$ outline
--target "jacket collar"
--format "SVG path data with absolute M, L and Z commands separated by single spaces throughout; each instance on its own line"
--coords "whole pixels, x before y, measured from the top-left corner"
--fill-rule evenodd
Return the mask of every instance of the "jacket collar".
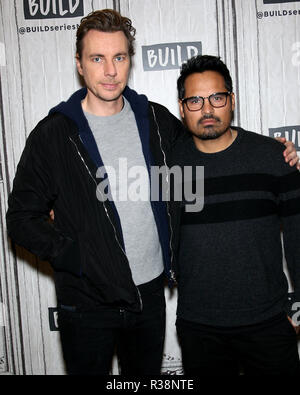
M 87 88 L 82 88 L 77 91 L 70 97 L 68 101 L 64 101 L 59 104 L 50 110 L 49 114 L 58 112 L 63 114 L 74 121 L 78 127 L 80 136 L 83 133 L 88 133 L 89 126 L 86 118 L 84 115 L 81 104 L 82 100 L 86 97 L 87 93 Z M 130 104 L 133 111 L 137 119 L 148 116 L 148 100 L 146 96 L 137 94 L 137 92 L 131 89 L 127 86 L 124 91 L 123 94 Z

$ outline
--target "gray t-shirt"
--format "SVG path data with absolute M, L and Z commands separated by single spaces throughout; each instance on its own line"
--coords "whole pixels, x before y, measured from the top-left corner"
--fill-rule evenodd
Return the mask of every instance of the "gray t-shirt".
M 163 271 L 163 257 L 157 229 L 150 201 L 150 182 L 135 117 L 128 101 L 124 97 L 124 106 L 121 112 L 112 116 L 102 117 L 84 112 L 95 139 L 106 170 L 108 175 L 112 196 L 120 218 L 126 251 L 135 284 L 139 285 L 150 281 L 159 276 Z

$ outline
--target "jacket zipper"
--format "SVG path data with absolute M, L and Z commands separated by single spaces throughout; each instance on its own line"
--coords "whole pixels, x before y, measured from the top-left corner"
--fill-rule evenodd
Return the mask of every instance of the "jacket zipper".
M 118 239 L 116 229 L 110 217 L 105 203 L 105 199 L 102 199 L 104 209 L 107 217 L 114 231 L 114 233 L 115 239 L 118 245 L 126 259 L 128 263 L 129 264 L 127 255 Z M 98 189 L 98 185 L 89 168 L 81 154 L 79 150 L 77 145 L 71 137 L 68 139 L 72 142 L 76 149 L 77 153 L 78 154 L 88 173 L 91 179 L 92 179 Z M 140 292 L 137 286 L 135 286 L 139 299 L 141 311 L 143 310 L 143 303 Z M 82 143 L 83 143 L 80 136 L 79 137 L 80 139 Z
M 173 270 L 174 255 L 173 246 L 172 248 L 174 234 L 172 224 L 170 210 L 168 198 L 169 196 L 169 174 L 167 170 L 166 175 L 166 181 L 168 186 L 167 191 L 168 196 L 167 197 L 166 202 L 170 228 L 170 241 L 169 245 L 171 253 L 171 265 L 169 273 L 170 275 L 171 280 L 175 282 L 176 284 L 176 275 L 174 269 Z M 164 164 L 166 169 L 168 169 L 168 167 L 166 161 L 166 155 L 164 150 L 162 146 L 162 138 L 160 133 L 160 129 L 158 124 L 156 116 L 155 111 L 152 105 L 151 106 L 151 107 L 154 119 L 156 125 L 160 143 L 160 148 L 163 155 Z

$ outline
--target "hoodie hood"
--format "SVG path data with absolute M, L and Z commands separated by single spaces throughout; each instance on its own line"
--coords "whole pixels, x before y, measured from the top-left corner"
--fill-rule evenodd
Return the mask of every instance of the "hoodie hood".
M 87 88 L 82 88 L 74 93 L 67 101 L 62 102 L 55 107 L 50 110 L 49 114 L 57 113 L 61 113 L 74 121 L 77 125 L 79 129 L 79 133 L 85 130 L 88 125 L 82 109 L 81 102 L 87 95 Z
M 58 105 L 50 110 L 49 114 L 57 113 L 61 113 L 75 122 L 78 128 L 79 134 L 82 141 L 98 169 L 104 165 L 102 160 L 92 132 L 90 129 L 88 122 L 84 114 L 81 104 L 82 100 L 87 96 L 87 88 L 82 88 L 74 93 L 67 101 L 63 101 Z M 146 96 L 137 94 L 136 92 L 128 87 L 126 87 L 123 93 L 124 97 L 128 100 L 135 115 L 142 142 L 142 144 L 146 145 L 145 149 L 148 151 L 149 132 L 148 117 L 148 100 Z M 147 160 L 150 160 L 148 156 Z
M 82 88 L 77 91 L 66 101 L 62 102 L 50 110 L 49 114 L 57 113 L 58 112 L 63 114 L 74 121 L 77 125 L 79 129 L 79 134 L 87 133 L 88 124 L 83 112 L 81 104 L 82 100 L 86 97 L 87 93 L 87 88 Z M 148 113 L 148 100 L 146 96 L 137 94 L 137 92 L 131 89 L 127 86 L 123 92 L 123 96 L 128 100 L 135 115 L 139 117 L 142 116 L 147 117 Z

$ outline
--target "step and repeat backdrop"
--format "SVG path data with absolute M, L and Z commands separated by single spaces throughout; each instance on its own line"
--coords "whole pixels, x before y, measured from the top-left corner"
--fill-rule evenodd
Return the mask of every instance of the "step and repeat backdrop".
M 55 292 L 52 277 L 52 271 L 48 263 L 40 261 L 21 248 L 12 248 L 6 234 L 5 219 L 7 200 L 18 162 L 28 135 L 39 120 L 46 116 L 50 108 L 69 97 L 81 85 L 75 67 L 75 39 L 76 31 L 82 17 L 92 11 L 104 8 L 114 8 L 131 19 L 137 30 L 136 51 L 129 83 L 132 88 L 154 100 L 167 106 L 173 114 L 180 117 L 177 105 L 176 84 L 180 66 L 187 58 L 199 54 L 220 55 L 231 70 L 237 101 L 234 124 L 264 135 L 287 137 L 300 149 L 300 1 L 282 0 L 118 0 L 0 0 L 0 199 L 1 203 L 0 230 L 0 374 L 38 375 L 65 374 L 59 338 Z M 166 288 L 167 308 L 167 336 L 162 370 L 164 374 L 182 374 L 181 357 L 174 326 L 176 311 L 176 289 L 172 293 Z M 114 360 L 113 373 L 118 373 L 118 362 Z

